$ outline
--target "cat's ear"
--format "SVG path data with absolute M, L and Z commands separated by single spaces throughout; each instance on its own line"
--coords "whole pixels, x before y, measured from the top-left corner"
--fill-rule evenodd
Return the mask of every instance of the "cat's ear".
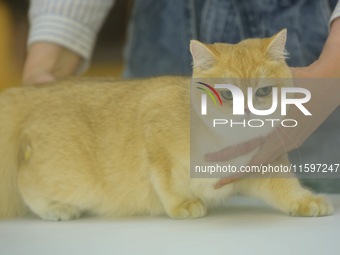
M 207 46 L 200 42 L 196 40 L 191 40 L 190 43 L 190 51 L 193 58 L 193 64 L 194 68 L 198 68 L 202 70 L 207 70 L 211 68 L 216 62 L 217 59 L 215 55 Z
M 287 37 L 287 29 L 284 29 L 282 30 L 270 38 L 269 39 L 269 43 L 266 49 L 266 52 L 271 59 L 274 60 L 280 61 L 286 59 L 286 58 L 288 54 L 285 48 Z

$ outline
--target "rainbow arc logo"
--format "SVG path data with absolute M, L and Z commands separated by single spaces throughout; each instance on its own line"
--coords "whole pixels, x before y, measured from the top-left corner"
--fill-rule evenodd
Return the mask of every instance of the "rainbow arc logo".
M 206 87 L 207 88 L 197 87 L 196 88 L 203 91 L 210 96 L 210 97 L 213 101 L 215 105 L 217 104 L 216 99 L 217 98 L 219 102 L 219 103 L 222 107 L 222 101 L 219 94 L 211 85 L 201 82 L 197 82 L 197 83 Z

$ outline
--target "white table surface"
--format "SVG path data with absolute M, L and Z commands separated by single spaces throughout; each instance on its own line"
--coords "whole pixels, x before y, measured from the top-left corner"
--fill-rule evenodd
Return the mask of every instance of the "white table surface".
M 244 198 L 233 198 L 227 207 L 212 211 L 204 218 L 192 220 L 176 220 L 170 219 L 165 216 L 153 217 L 141 217 L 114 219 L 83 218 L 78 220 L 65 222 L 49 222 L 34 218 L 30 218 L 0 221 L 0 255 L 70 255 L 142 254 L 190 254 L 201 255 L 220 254 L 259 254 L 288 255 L 292 254 L 305 255 L 340 255 L 340 195 L 330 195 L 335 207 L 335 215 L 327 217 L 313 218 L 291 217 L 277 211 L 260 202 Z

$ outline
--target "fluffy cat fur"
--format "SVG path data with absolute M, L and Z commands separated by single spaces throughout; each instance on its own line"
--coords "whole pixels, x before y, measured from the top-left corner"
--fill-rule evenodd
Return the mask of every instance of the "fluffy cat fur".
M 332 205 L 322 196 L 316 195 L 303 188 L 295 178 L 274 178 L 244 179 L 217 189 L 212 188 L 218 179 L 190 179 L 189 172 L 189 93 L 190 77 L 159 77 L 155 78 L 120 81 L 112 81 L 108 79 L 71 79 L 44 86 L 12 88 L 2 93 L 0 99 L 0 218 L 19 217 L 31 211 L 46 220 L 66 220 L 78 218 L 84 211 L 100 216 L 156 215 L 165 213 L 173 218 L 194 218 L 206 215 L 208 207 L 217 206 L 232 194 L 239 193 L 260 198 L 286 213 L 302 216 L 320 216 L 332 214 Z M 243 78 L 266 77 L 292 77 L 284 59 L 285 55 L 284 48 L 287 32 L 284 30 L 270 38 L 246 40 L 234 45 L 220 43 L 208 45 L 193 40 L 190 47 L 193 57 L 193 77 L 207 78 L 212 77 L 234 77 Z M 289 164 L 286 154 L 272 164 Z

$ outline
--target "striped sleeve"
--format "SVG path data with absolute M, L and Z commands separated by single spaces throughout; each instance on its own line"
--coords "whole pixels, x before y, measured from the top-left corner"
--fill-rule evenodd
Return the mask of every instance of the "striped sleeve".
M 87 61 L 91 58 L 92 53 L 98 32 L 103 22 L 114 2 L 114 0 L 31 0 L 29 13 L 30 27 L 28 42 L 29 45 L 35 42 L 42 41 L 52 42 L 65 47 L 75 52 L 81 56 Z
M 334 10 L 330 19 L 329 25 L 330 23 L 331 25 L 331 22 L 335 19 L 340 17 L 340 0 L 338 0 L 338 2 Z

